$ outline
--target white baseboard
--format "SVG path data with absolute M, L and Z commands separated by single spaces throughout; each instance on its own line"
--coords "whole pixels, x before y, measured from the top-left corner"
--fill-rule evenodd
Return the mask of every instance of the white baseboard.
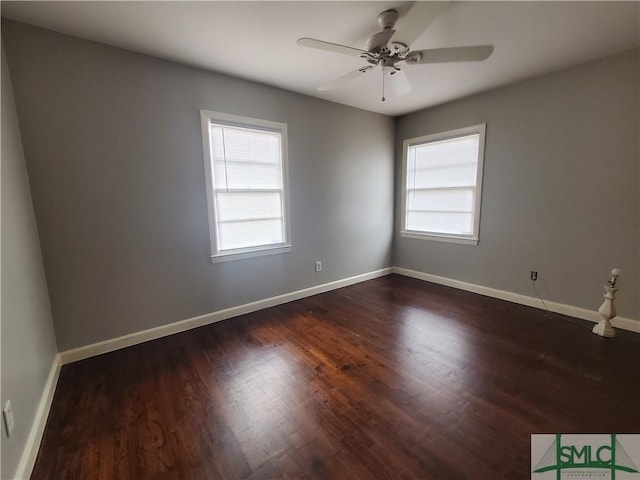
M 541 309 L 545 309 L 540 299 L 520 294 L 479 285 L 399 267 L 392 267 L 393 273 L 459 289 L 532 307 Z M 550 310 L 557 313 L 598 323 L 601 319 L 597 311 L 560 303 L 545 300 L 545 303 Z M 617 317 L 611 321 L 614 327 L 638 333 L 640 333 L 640 321 L 629 318 Z
M 59 353 L 62 365 L 77 361 L 144 342 L 174 334 L 266 308 L 286 303 L 383 276 L 392 273 L 392 267 L 383 269 L 296 291 L 246 304 L 206 314 L 146 330 L 141 331 L 70 350 Z
M 59 353 L 55 357 L 42 394 L 36 412 L 23 452 L 14 477 L 17 480 L 25 480 L 30 478 L 38 453 L 46 425 L 57 384 L 62 364 Z
M 282 304 L 394 273 L 460 289 L 536 308 L 544 309 L 541 301 L 537 298 L 453 279 L 398 267 L 390 267 L 375 271 L 296 291 L 246 304 L 210 313 L 165 325 L 65 351 L 59 354 L 61 365 L 66 364 L 166 336 L 181 332 L 266 308 Z M 594 322 L 600 322 L 600 315 L 595 311 L 550 301 L 545 301 L 548 308 L 554 312 Z M 640 333 L 640 321 L 628 318 L 617 317 L 611 323 L 617 328 Z

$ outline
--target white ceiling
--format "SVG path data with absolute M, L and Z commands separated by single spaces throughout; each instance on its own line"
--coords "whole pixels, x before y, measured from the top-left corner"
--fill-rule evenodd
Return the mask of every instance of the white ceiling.
M 496 50 L 488 60 L 477 63 L 414 65 L 405 69 L 413 87 L 412 93 L 399 97 L 387 96 L 386 102 L 381 102 L 381 77 L 377 69 L 331 91 L 319 92 L 316 87 L 366 64 L 363 59 L 297 46 L 298 37 L 310 37 L 365 49 L 367 37 L 379 30 L 375 20 L 379 12 L 394 6 L 402 14 L 408 10 L 412 2 L 387 1 L 329 2 L 64 2 L 52 1 L 38 2 L 2 1 L 2 16 L 72 35 L 272 85 L 336 102 L 390 115 L 403 114 L 478 92 L 622 51 L 640 45 L 640 2 L 453 2 L 411 46 L 413 50 L 479 44 L 493 44 Z

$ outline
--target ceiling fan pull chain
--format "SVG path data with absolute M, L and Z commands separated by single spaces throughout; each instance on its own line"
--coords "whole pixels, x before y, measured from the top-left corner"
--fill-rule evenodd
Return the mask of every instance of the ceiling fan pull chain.
M 381 101 L 383 102 L 386 100 L 384 94 L 384 67 L 383 65 L 381 69 L 382 71 L 382 96 Z

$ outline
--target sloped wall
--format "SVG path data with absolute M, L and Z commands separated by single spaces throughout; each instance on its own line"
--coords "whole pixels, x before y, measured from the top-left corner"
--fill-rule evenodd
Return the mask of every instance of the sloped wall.
M 1 375 L 2 407 L 10 399 L 15 420 L 15 429 L 8 439 L 3 424 L 1 434 L 1 466 L 0 477 L 4 479 L 13 478 L 24 448 L 57 351 L 36 223 L 32 203 L 9 73 L 3 45 L 2 52 L 1 120 L 2 124 L 1 171 L 1 246 L 2 250 L 1 271 L 2 298 L 1 309 Z

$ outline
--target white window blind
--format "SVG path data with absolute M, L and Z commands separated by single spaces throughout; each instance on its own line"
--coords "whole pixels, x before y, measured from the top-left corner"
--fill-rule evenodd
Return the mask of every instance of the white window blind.
M 213 211 L 213 257 L 233 253 L 245 253 L 288 245 L 286 205 L 285 172 L 283 149 L 283 134 L 280 128 L 274 130 L 229 124 L 217 122 L 209 118 L 208 123 L 211 181 L 211 200 Z
M 479 215 L 479 193 L 482 155 L 480 154 L 484 138 L 484 129 L 476 128 L 468 134 L 448 132 L 405 142 L 405 157 L 404 224 L 403 231 L 456 237 L 477 239 Z

